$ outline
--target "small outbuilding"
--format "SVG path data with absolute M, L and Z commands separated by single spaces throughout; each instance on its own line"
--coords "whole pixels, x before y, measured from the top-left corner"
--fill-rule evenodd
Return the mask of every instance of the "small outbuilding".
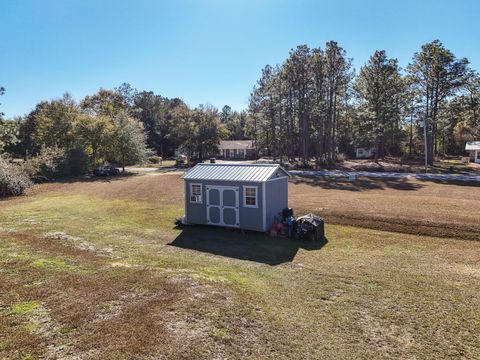
M 480 141 L 470 141 L 466 143 L 466 145 L 465 150 L 469 151 L 470 159 L 470 161 L 477 163 L 480 163 Z
M 364 159 L 373 158 L 375 154 L 375 148 L 357 148 L 356 151 L 356 158 L 359 159 Z
M 278 164 L 202 164 L 195 166 L 184 175 L 185 195 L 185 221 L 190 224 L 214 225 L 225 227 L 231 227 L 257 231 L 266 231 L 270 229 L 276 217 L 281 217 L 282 210 L 288 207 L 288 178 L 290 174 Z

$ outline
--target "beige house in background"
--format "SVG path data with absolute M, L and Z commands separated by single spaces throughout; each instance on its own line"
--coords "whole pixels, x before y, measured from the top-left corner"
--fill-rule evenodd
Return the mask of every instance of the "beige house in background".
M 256 159 L 256 150 L 252 140 L 228 140 L 226 141 L 221 141 L 219 146 L 220 156 L 225 159 Z
M 465 150 L 469 151 L 470 159 L 470 161 L 477 163 L 480 163 L 480 141 L 470 141 L 466 143 L 466 145 Z

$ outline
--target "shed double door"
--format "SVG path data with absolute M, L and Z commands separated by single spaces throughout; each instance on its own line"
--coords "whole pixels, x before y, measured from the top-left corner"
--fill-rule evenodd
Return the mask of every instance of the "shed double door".
M 239 227 L 239 187 L 229 186 L 220 186 L 206 185 L 207 205 L 207 223 L 211 225 L 216 225 L 234 227 Z

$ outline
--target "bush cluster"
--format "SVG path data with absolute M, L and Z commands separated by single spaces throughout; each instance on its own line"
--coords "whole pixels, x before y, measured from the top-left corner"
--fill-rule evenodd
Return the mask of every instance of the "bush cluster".
M 83 149 L 73 149 L 69 151 L 54 147 L 55 148 L 43 148 L 38 155 L 29 159 L 22 163 L 15 163 L 11 162 L 6 158 L 0 156 L 0 197 L 14 196 L 23 195 L 27 189 L 35 183 L 45 182 L 67 176 L 72 176 L 84 174 L 88 170 L 89 160 Z
M 23 195 L 28 188 L 32 185 L 32 181 L 26 172 L 21 165 L 15 164 L 8 162 L 5 158 L 0 157 L 0 197 L 15 196 Z
M 154 155 L 149 157 L 148 158 L 148 162 L 151 164 L 160 164 L 162 161 L 162 157 Z
M 38 183 L 50 180 L 56 178 L 58 175 L 59 169 L 59 165 L 65 161 L 65 151 L 58 148 L 43 148 L 38 155 L 29 159 L 23 164 L 23 168 L 28 175 L 33 181 Z
M 55 147 L 51 148 L 42 148 L 38 155 L 29 159 L 23 164 L 23 168 L 28 175 L 34 182 L 39 183 L 60 178 L 67 176 L 75 176 L 84 174 L 88 171 L 89 163 L 88 155 L 80 148 L 74 148 L 68 151 Z

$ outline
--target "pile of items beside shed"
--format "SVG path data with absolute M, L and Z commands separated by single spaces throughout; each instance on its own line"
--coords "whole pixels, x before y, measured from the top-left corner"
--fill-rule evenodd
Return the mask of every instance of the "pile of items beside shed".
M 281 213 L 281 218 L 277 217 L 269 232 L 269 236 L 286 236 L 300 240 L 306 240 L 310 241 L 321 240 L 324 238 L 324 220 L 321 218 L 311 213 L 300 217 L 296 218 L 292 208 L 284 208 Z
M 268 164 L 202 163 L 196 165 L 184 175 L 185 193 L 185 216 L 180 223 L 185 224 L 212 225 L 264 232 L 268 232 L 272 235 L 286 236 L 312 240 L 323 237 L 323 220 L 311 214 L 295 219 L 292 209 L 288 208 L 288 178 L 290 174 L 278 164 Z

